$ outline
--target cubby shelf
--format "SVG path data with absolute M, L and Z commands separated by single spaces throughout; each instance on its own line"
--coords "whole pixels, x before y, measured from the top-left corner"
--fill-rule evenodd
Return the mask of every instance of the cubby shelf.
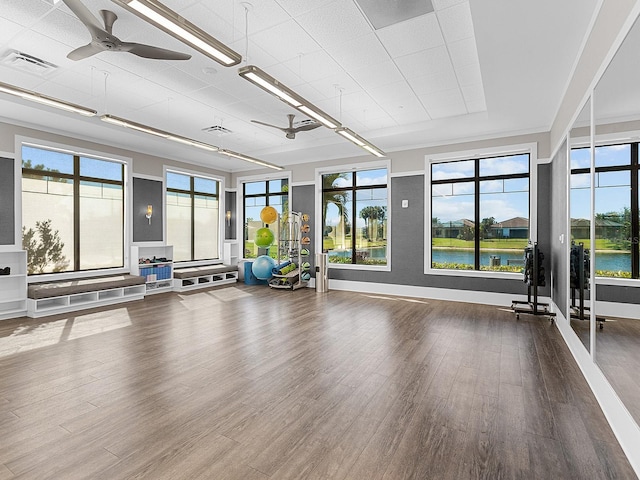
M 133 246 L 131 257 L 132 261 L 131 274 L 143 276 L 146 278 L 146 294 L 152 294 L 172 291 L 173 287 L 173 246 Z M 152 263 L 139 263 L 141 259 L 149 259 Z M 163 258 L 167 261 L 153 261 L 154 257 L 156 259 Z
M 0 275 L 0 319 L 12 318 L 26 315 L 27 307 L 27 258 L 26 251 L 22 250 L 6 251 L 0 252 L 0 270 L 9 267 L 11 273 L 8 275 Z

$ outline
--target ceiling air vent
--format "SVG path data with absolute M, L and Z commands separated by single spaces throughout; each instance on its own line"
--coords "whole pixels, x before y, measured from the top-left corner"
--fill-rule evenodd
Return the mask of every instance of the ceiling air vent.
M 220 125 L 214 125 L 212 126 L 203 128 L 202 131 L 219 135 L 224 135 L 232 133 L 232 131 L 223 127 Z
M 56 65 L 41 59 L 25 53 L 13 50 L 11 50 L 4 54 L 0 62 L 4 65 L 40 76 L 48 76 L 58 68 Z

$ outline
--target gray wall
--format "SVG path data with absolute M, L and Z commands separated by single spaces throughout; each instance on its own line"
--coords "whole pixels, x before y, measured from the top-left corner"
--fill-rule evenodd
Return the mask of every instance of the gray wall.
M 225 205 L 223 215 L 225 215 L 225 234 L 224 238 L 227 240 L 236 240 L 236 223 L 237 219 L 236 210 L 236 191 L 224 191 L 225 199 Z M 229 223 L 227 223 L 226 216 L 227 211 L 231 211 L 231 218 Z
M 567 315 L 566 309 L 568 294 L 566 290 L 568 275 L 566 266 L 567 246 L 566 242 L 571 241 L 567 236 L 567 192 L 568 184 L 566 171 L 567 165 L 566 140 L 562 145 L 553 159 L 551 166 L 550 190 L 551 206 L 547 223 L 550 223 L 550 238 L 554 240 L 551 245 L 551 269 L 553 270 L 554 280 L 552 298 L 566 319 Z M 565 234 L 565 243 L 560 243 L 559 236 Z M 544 219 L 540 218 L 539 225 L 545 223 Z
M 162 181 L 133 177 L 133 199 L 132 203 L 133 213 L 132 217 L 133 225 L 133 242 L 148 242 L 155 241 L 159 242 L 163 241 L 163 185 Z M 150 203 L 153 208 L 153 213 L 150 225 L 146 215 L 146 208 Z
M 0 158 L 0 245 L 13 245 L 15 241 L 15 183 L 14 160 L 7 158 Z
M 311 243 L 304 247 L 309 249 L 309 258 L 308 260 L 311 265 L 311 275 L 315 278 L 315 252 L 314 241 L 316 233 L 315 229 L 320 228 L 323 219 L 315 219 L 315 185 L 305 185 L 301 186 L 293 186 L 291 193 L 292 211 L 309 214 L 310 219 L 309 223 L 311 230 L 308 235 L 311 239 Z

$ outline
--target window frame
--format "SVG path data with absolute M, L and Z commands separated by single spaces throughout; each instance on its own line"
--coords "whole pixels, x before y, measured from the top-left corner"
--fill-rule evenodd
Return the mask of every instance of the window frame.
M 387 194 L 387 213 L 386 217 L 387 225 L 386 265 L 370 265 L 353 263 L 349 264 L 333 263 L 326 262 L 329 269 L 357 270 L 362 271 L 391 271 L 392 255 L 391 256 L 392 232 L 392 207 L 391 203 L 392 193 L 392 182 L 391 161 L 388 159 L 376 161 L 350 164 L 345 165 L 341 164 L 326 167 L 316 168 L 315 173 L 315 213 L 316 223 L 314 245 L 316 252 L 323 252 L 322 224 L 323 186 L 322 178 L 325 174 L 341 172 L 355 172 L 379 169 L 386 169 L 387 173 L 387 180 L 386 184 Z
M 16 222 L 20 224 L 20 229 L 17 234 L 20 238 L 20 247 L 22 243 L 22 214 L 23 210 L 22 197 L 22 164 L 24 160 L 22 156 L 22 149 L 23 145 L 35 148 L 54 151 L 71 155 L 119 163 L 123 166 L 123 266 L 119 267 L 84 270 L 76 270 L 64 272 L 56 272 L 28 275 L 26 280 L 30 283 L 46 280 L 50 281 L 97 276 L 130 273 L 130 249 L 132 234 L 131 222 L 132 218 L 131 210 L 132 192 L 131 180 L 132 172 L 132 158 L 90 149 L 80 148 L 76 146 L 30 137 L 15 135 L 15 152 L 16 169 L 19 173 L 20 183 L 18 208 L 16 214 L 20 213 L 20 219 Z
M 195 245 L 194 234 L 194 223 L 193 210 L 195 206 L 193 200 L 194 193 L 199 195 L 199 192 L 191 192 L 168 188 L 167 173 L 173 173 L 190 177 L 190 184 L 193 189 L 194 177 L 197 177 L 218 182 L 218 189 L 217 193 L 219 214 L 218 215 L 218 233 L 217 258 L 190 260 L 174 262 L 177 267 L 186 267 L 206 265 L 223 262 L 224 227 L 225 197 L 224 199 L 225 181 L 224 177 L 209 174 L 193 170 L 164 165 L 163 170 L 163 232 L 164 244 L 168 244 L 168 214 L 167 195 L 169 191 L 178 191 L 181 193 L 190 193 L 192 201 L 191 236 L 192 257 Z
M 256 260 L 251 257 L 246 257 L 244 232 L 245 216 L 245 183 L 265 182 L 267 185 L 267 193 L 257 195 L 250 195 L 249 198 L 254 198 L 266 196 L 268 201 L 268 185 L 270 181 L 279 180 L 287 180 L 287 184 L 289 188 L 287 193 L 289 210 L 290 213 L 292 209 L 292 179 L 291 171 L 282 171 L 263 175 L 255 175 L 240 177 L 237 178 L 237 187 L 236 189 L 238 201 L 236 201 L 236 217 L 238 220 L 236 223 L 236 237 L 239 247 L 240 253 L 239 257 L 243 260 Z
M 424 220 L 424 274 L 431 275 L 461 276 L 466 277 L 508 279 L 521 278 L 522 273 L 479 270 L 434 269 L 431 265 L 432 244 L 431 240 L 432 230 L 432 193 L 431 168 L 432 164 L 468 160 L 474 160 L 523 154 L 529 154 L 529 239 L 534 242 L 538 240 L 537 217 L 537 206 L 538 200 L 537 189 L 537 165 L 547 163 L 551 160 L 539 161 L 537 153 L 537 143 L 527 143 L 502 147 L 494 147 L 430 155 L 425 155 L 424 186 L 425 203 Z M 479 201 L 474 194 L 475 202 Z

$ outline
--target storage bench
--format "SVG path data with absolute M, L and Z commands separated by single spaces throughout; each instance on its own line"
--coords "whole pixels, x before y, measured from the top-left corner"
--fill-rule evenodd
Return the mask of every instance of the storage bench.
M 229 265 L 220 264 L 203 266 L 179 268 L 174 268 L 174 291 L 181 292 L 199 288 L 203 288 L 232 283 L 236 283 L 238 276 L 238 267 Z
M 144 299 L 145 289 L 145 277 L 134 275 L 122 274 L 87 278 L 57 281 L 33 283 L 28 286 L 27 303 L 27 315 L 32 318 L 84 309 L 128 301 Z

